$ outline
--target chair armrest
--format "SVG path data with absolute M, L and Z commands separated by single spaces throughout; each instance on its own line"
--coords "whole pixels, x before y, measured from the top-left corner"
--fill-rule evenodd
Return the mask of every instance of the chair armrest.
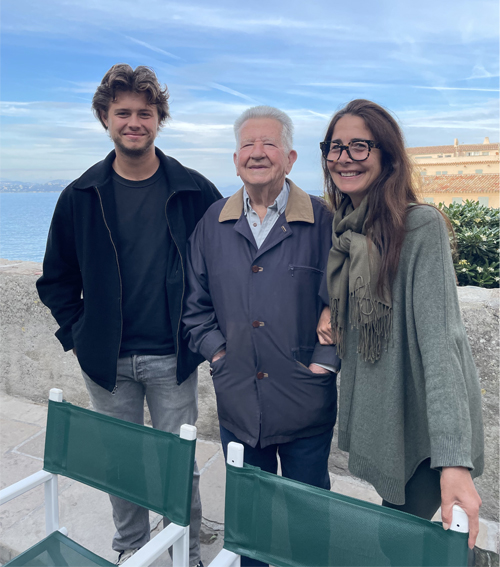
M 144 567 L 149 565 L 159 557 L 182 536 L 188 532 L 188 528 L 171 523 L 127 560 L 123 563 L 123 567 Z
M 17 482 L 5 488 L 0 491 L 0 505 L 4 504 L 17 497 L 34 488 L 51 480 L 54 475 L 43 470 L 36 473 Z
M 241 556 L 225 549 L 222 549 L 209 565 L 209 567 L 240 567 L 241 560 Z

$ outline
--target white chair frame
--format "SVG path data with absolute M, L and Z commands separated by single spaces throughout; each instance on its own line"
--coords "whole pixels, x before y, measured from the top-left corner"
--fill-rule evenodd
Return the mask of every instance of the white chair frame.
M 171 547 L 173 547 L 173 564 L 177 567 L 189 567 L 189 526 L 184 527 L 171 522 L 167 527 L 141 548 L 124 563 L 123 567 L 144 567 L 150 565 Z M 65 535 L 69 535 L 67 529 L 59 526 L 58 481 L 58 475 L 42 470 L 5 488 L 0 491 L 0 506 L 44 483 L 46 536 L 58 530 Z M 180 427 L 180 437 L 187 440 L 195 440 L 197 436 L 197 427 L 185 424 Z M 61 389 L 54 388 L 50 390 L 49 399 L 58 402 L 63 402 L 63 393 Z

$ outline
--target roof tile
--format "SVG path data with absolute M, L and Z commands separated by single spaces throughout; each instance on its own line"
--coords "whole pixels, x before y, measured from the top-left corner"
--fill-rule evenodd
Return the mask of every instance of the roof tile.
M 421 191 L 423 194 L 434 193 L 452 193 L 456 194 L 463 193 L 499 193 L 500 174 L 467 174 L 465 175 L 455 175 L 425 176 L 421 177 L 422 182 Z
M 500 149 L 500 144 L 496 143 L 491 143 L 489 144 L 467 144 L 459 145 L 456 147 L 453 145 L 435 146 L 417 147 L 407 148 L 407 153 L 411 155 L 440 154 L 452 154 L 453 157 L 456 149 L 460 153 L 471 151 L 494 151 L 498 152 Z

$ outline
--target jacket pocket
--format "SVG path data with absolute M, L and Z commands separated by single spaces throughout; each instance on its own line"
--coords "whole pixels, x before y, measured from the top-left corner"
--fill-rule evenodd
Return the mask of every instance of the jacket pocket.
M 223 364 L 226 360 L 227 356 L 227 353 L 222 356 L 222 357 L 218 358 L 215 362 L 210 362 L 209 366 L 210 366 L 211 375 L 215 374 L 223 365 Z
M 307 274 L 323 276 L 324 271 L 317 268 L 308 266 L 292 265 L 290 264 L 288 268 L 293 278 L 294 276 L 300 274 Z
M 314 351 L 314 347 L 308 347 L 302 346 L 297 348 L 292 348 L 292 355 L 294 360 L 303 366 L 308 368 Z

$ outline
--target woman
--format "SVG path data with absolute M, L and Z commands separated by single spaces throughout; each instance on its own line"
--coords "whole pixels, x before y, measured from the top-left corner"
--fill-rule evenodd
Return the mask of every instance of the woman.
M 333 116 L 321 147 L 326 189 L 335 212 L 327 278 L 331 315 L 325 308 L 318 329 L 320 343 L 336 343 L 342 362 L 338 427 L 340 448 L 349 452 L 349 468 L 352 473 L 372 483 L 382 497 L 384 505 L 430 519 L 441 505 L 443 524 L 446 530 L 451 522 L 453 505 L 458 504 L 467 512 L 470 526 L 469 547 L 473 548 L 478 532 L 478 510 L 482 502 L 471 479 L 483 471 L 483 438 L 479 381 L 460 314 L 446 220 L 438 210 L 429 205 L 419 205 L 413 185 L 411 164 L 405 151 L 402 133 L 395 120 L 383 108 L 367 100 L 354 100 Z

